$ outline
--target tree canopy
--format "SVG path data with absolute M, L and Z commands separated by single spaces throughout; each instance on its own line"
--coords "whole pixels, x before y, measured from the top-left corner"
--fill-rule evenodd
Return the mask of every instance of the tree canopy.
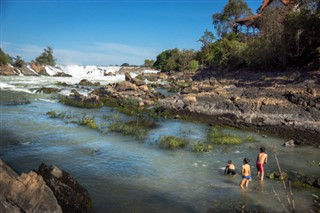
M 214 26 L 217 31 L 217 34 L 222 37 L 226 36 L 228 33 L 232 32 L 235 26 L 235 21 L 241 18 L 248 17 L 246 16 L 252 15 L 252 10 L 248 7 L 247 3 L 242 0 L 228 0 L 228 2 L 223 9 L 223 11 L 219 13 L 216 13 L 212 15 L 213 23 Z
M 52 48 L 48 46 L 49 47 L 45 48 L 43 53 L 35 59 L 36 62 L 42 65 L 47 65 L 54 66 L 56 65 L 56 61 L 54 57 L 53 56 L 53 50 Z

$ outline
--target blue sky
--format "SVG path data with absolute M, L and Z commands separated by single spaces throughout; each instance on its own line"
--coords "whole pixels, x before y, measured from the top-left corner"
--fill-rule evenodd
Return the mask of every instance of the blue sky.
M 226 0 L 119 0 L 16 0 L 1 0 L 1 8 L 1 32 L 0 37 L 2 50 L 12 56 L 20 55 L 25 61 L 31 61 L 41 54 L 47 46 L 52 47 L 57 63 L 64 64 L 95 65 L 112 65 L 126 63 L 137 65 L 143 64 L 145 59 L 155 59 L 158 54 L 165 50 L 174 48 L 198 50 L 202 44 L 198 40 L 206 29 L 214 31 L 211 17 L 213 13 L 220 12 L 228 1 Z M 263 0 L 246 0 L 249 6 L 254 13 Z

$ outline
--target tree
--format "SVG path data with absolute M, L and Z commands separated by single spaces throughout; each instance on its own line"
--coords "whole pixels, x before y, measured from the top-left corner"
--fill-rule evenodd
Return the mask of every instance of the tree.
M 217 31 L 217 32 L 220 37 L 224 37 L 229 33 L 233 31 L 235 26 L 235 21 L 241 18 L 243 18 L 252 15 L 251 9 L 248 6 L 243 0 L 228 0 L 228 2 L 221 13 L 216 13 L 212 15 L 213 23 L 214 26 Z
M 212 44 L 215 38 L 213 33 L 210 31 L 209 31 L 206 29 L 203 35 L 198 41 L 202 43 L 201 49 L 198 53 L 198 57 L 200 62 L 201 62 L 201 67 L 203 68 L 209 66 L 211 61 L 212 61 L 213 56 L 212 53 Z
M 196 52 L 192 49 L 188 50 L 185 50 L 179 51 L 178 58 L 178 67 L 177 67 L 179 71 L 184 71 L 189 69 L 189 65 L 192 60 L 195 60 L 196 56 Z
M 178 61 L 179 51 L 176 47 L 175 49 L 171 49 L 163 51 L 163 52 L 158 55 L 153 67 L 156 69 L 158 69 L 164 71 L 178 70 Z
M 149 68 L 153 67 L 154 63 L 154 60 L 145 59 L 144 63 L 144 67 L 151 67 Z
M 25 63 L 24 59 L 23 61 L 21 57 L 22 56 L 16 56 L 18 57 L 14 58 L 14 61 L 13 66 L 18 67 L 20 67 L 21 68 Z
M 131 65 L 128 63 L 124 63 L 120 66 L 123 67 L 129 67 Z
M 53 52 L 52 48 L 48 46 L 49 47 L 45 48 L 43 53 L 35 59 L 36 62 L 42 65 L 46 65 L 55 66 L 56 62 L 54 61 L 56 61 L 53 56 Z
M 1 48 L 0 49 L 0 65 L 5 65 L 11 62 L 11 57 L 3 52 Z

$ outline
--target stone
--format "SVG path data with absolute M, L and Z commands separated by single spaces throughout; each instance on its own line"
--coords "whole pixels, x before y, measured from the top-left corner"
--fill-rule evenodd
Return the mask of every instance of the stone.
M 14 171 L 4 162 L 0 159 L 0 213 L 25 212 L 37 212 L 58 213 L 62 213 L 62 210 L 57 201 L 53 193 L 50 189 L 46 184 L 42 177 L 36 173 L 32 171 L 28 173 L 22 173 L 20 176 Z
M 73 213 L 71 212 L 84 213 L 89 213 L 93 212 L 92 200 L 87 190 L 78 183 L 75 178 L 73 178 L 70 174 L 65 171 L 61 170 L 54 165 L 48 166 L 43 163 L 39 167 L 37 173 L 41 175 L 46 183 L 50 188 L 57 199 L 59 204 L 64 212 L 68 212 Z

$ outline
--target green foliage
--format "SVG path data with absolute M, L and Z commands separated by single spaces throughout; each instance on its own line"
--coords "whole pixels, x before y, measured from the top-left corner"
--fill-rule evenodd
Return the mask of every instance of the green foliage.
M 149 130 L 150 129 L 155 127 L 157 125 L 152 120 L 143 118 L 139 118 L 139 117 L 134 120 L 126 122 L 123 122 L 119 120 L 119 115 L 115 115 L 112 123 L 108 129 L 111 131 L 118 132 L 124 135 L 131 135 L 136 137 L 137 139 L 142 140 L 145 138 Z
M 173 136 L 162 136 L 160 139 L 159 146 L 162 148 L 167 149 L 171 149 L 184 148 L 187 144 L 188 146 L 189 141 L 186 139 L 180 138 Z
M 185 71 L 189 69 L 190 67 L 190 63 L 192 60 L 196 60 L 197 55 L 195 51 L 191 49 L 192 50 L 184 50 L 180 51 L 179 49 L 175 48 L 176 49 L 166 50 L 164 51 L 158 55 L 153 67 L 160 70 L 165 71 Z
M 188 70 L 193 71 L 197 71 L 199 68 L 199 64 L 197 60 L 192 60 L 189 62 L 188 69 Z
M 245 60 L 243 57 L 243 53 L 245 52 L 246 48 L 246 44 L 242 42 L 237 40 L 232 34 L 227 37 L 215 42 L 212 46 L 212 51 L 213 57 L 212 64 L 217 67 L 234 68 L 238 68 L 242 66 L 244 64 Z
M 120 66 L 125 67 L 127 67 L 131 65 L 128 63 L 124 63 Z
M 248 17 L 246 16 L 252 15 L 251 9 L 248 6 L 243 0 L 229 0 L 228 2 L 223 9 L 223 11 L 219 13 L 212 14 L 213 24 L 219 36 L 224 37 L 229 33 L 233 31 L 235 23 L 235 21 L 241 18 Z
M 243 139 L 239 137 L 230 135 L 228 134 L 224 134 L 221 130 L 220 128 L 216 127 L 212 127 L 208 135 L 208 141 L 211 143 L 222 145 L 234 145 L 241 144 L 243 141 Z
M 210 64 L 213 58 L 212 49 L 212 45 L 215 38 L 213 33 L 211 31 L 205 30 L 204 35 L 197 41 L 200 41 L 202 44 L 201 49 L 198 53 L 197 57 L 201 64 L 201 67 L 202 69 L 210 66 Z
M 145 58 L 144 65 L 142 66 L 147 67 L 151 67 L 149 68 L 153 67 L 154 63 L 155 63 L 154 60 L 146 59 Z
M 299 12 L 292 12 L 287 18 L 285 23 L 284 30 L 283 40 L 286 44 L 286 49 L 288 56 L 289 63 L 295 66 L 299 66 L 307 64 L 313 62 L 320 66 L 320 56 L 319 52 L 320 46 L 320 41 L 319 37 L 320 33 L 320 18 L 319 14 L 313 12 L 312 8 L 306 7 L 302 7 Z
M 46 65 L 55 66 L 56 62 L 54 61 L 56 61 L 53 56 L 53 49 L 50 47 L 46 47 L 48 48 L 45 48 L 43 53 L 35 59 L 36 62 L 42 65 Z
M 175 49 L 166 50 L 159 54 L 154 64 L 154 68 L 157 69 L 164 71 L 177 70 L 177 66 L 178 56 L 179 51 L 176 47 Z
M 21 68 L 25 63 L 23 59 L 22 61 L 22 58 L 20 56 L 16 56 L 18 57 L 14 58 L 14 61 L 12 65 L 16 67 L 17 67 Z
M 9 64 L 11 60 L 9 55 L 5 54 L 0 47 L 0 65 L 4 65 Z
M 196 142 L 192 144 L 191 147 L 191 151 L 196 152 L 208 152 L 212 150 L 213 148 L 213 146 L 209 144 L 202 142 Z
M 95 118 L 86 117 L 85 114 L 82 118 L 82 120 L 78 123 L 81 125 L 83 125 L 93 129 L 97 129 L 99 128 L 94 119 Z

